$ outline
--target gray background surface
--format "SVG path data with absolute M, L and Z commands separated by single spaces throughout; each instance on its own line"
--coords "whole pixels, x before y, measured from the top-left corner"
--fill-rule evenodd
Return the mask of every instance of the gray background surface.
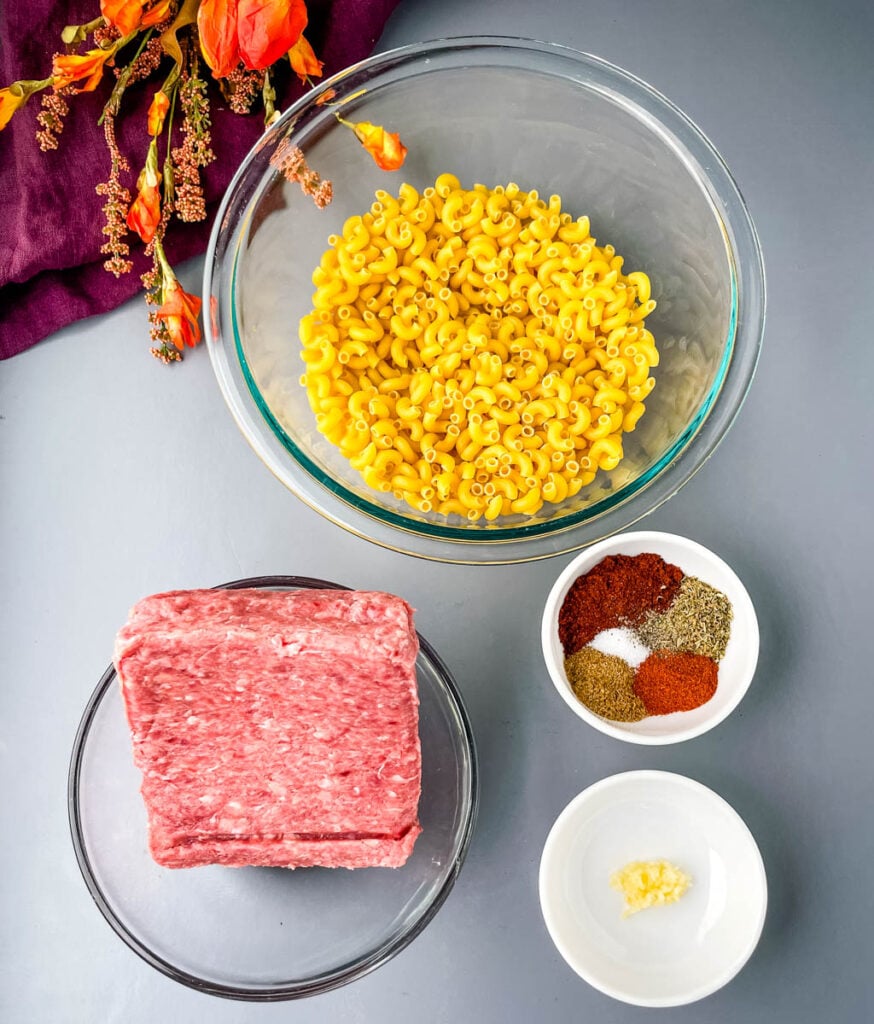
M 763 646 L 756 679 L 740 709 L 713 733 L 674 748 L 642 749 L 603 737 L 568 712 L 547 679 L 539 649 L 539 616 L 548 588 L 571 556 L 515 567 L 480 569 L 421 563 L 346 535 L 297 502 L 255 458 L 227 414 L 203 349 L 170 370 L 150 359 L 143 307 L 136 301 L 109 316 L 78 324 L 0 367 L 0 835 L 0 1019 L 11 1024 L 82 1022 L 353 1022 L 702 1021 L 864 1022 L 872 1019 L 871 729 L 874 711 L 870 650 L 872 580 L 872 273 L 874 269 L 872 8 L 867 1 L 836 3 L 593 0 L 547 3 L 404 0 L 378 48 L 444 35 L 493 32 L 561 41 L 617 63 L 663 91 L 704 129 L 731 167 L 757 223 L 768 267 L 769 308 L 763 359 L 744 411 L 716 454 L 683 491 L 644 524 L 698 539 L 726 559 L 746 583 L 759 614 Z M 463 688 L 477 737 L 482 770 L 481 815 L 467 863 L 446 905 L 422 935 L 393 961 L 353 986 L 304 1002 L 264 1006 L 227 1003 L 177 986 L 140 961 L 111 932 L 84 889 L 69 840 L 65 786 L 70 749 L 82 709 L 110 657 L 114 634 L 134 600 L 149 592 L 270 573 L 311 575 L 401 593 L 418 608 L 418 626 L 444 656 Z M 539 913 L 536 880 L 541 847 L 553 819 L 572 796 L 606 774 L 649 766 L 688 774 L 723 794 L 745 818 L 761 847 L 770 882 L 770 910 L 759 949 L 742 973 L 717 995 L 680 1010 L 645 1011 L 609 1000 L 578 979 L 555 952 Z M 185 267 L 184 284 L 199 291 L 200 262 Z

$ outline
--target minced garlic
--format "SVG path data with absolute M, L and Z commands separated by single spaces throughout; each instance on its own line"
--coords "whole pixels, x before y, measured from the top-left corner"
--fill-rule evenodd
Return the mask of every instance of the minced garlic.
M 690 885 L 691 879 L 679 868 L 664 860 L 655 861 L 637 861 L 629 863 L 611 875 L 610 886 L 624 894 L 625 904 L 622 916 L 627 917 L 641 910 L 678 901 Z

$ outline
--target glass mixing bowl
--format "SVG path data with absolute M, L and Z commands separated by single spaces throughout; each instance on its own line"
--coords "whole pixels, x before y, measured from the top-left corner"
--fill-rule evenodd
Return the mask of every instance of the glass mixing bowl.
M 560 46 L 525 40 L 477 37 L 424 43 L 377 55 L 328 80 L 289 109 L 252 150 L 229 187 L 214 228 L 205 270 L 208 350 L 224 396 L 242 432 L 263 461 L 299 498 L 334 522 L 381 545 L 432 559 L 459 562 L 507 563 L 568 552 L 625 528 L 673 495 L 707 459 L 732 423 L 750 385 L 761 345 L 765 306 L 764 269 L 755 229 L 737 188 L 716 150 L 686 116 L 646 84 L 602 60 Z M 625 270 L 641 269 L 650 276 L 657 309 L 646 319 L 661 352 L 655 387 L 636 431 L 625 435 L 625 457 L 612 472 L 603 471 L 576 496 L 530 516 L 504 516 L 490 523 L 415 511 L 392 495 L 370 489 L 335 447 L 319 433 L 303 387 L 298 323 L 311 310 L 312 270 L 347 217 L 368 211 L 378 188 L 395 194 L 404 181 L 421 191 L 445 171 L 456 175 L 465 186 L 516 183 L 543 196 L 557 193 L 573 216 L 588 215 L 598 244 L 611 243 L 625 258 Z M 381 172 L 321 98 L 330 88 L 345 120 L 372 122 L 398 132 L 410 151 L 400 172 Z M 333 182 L 334 200 L 322 211 L 270 163 L 279 145 L 298 146 L 311 167 Z
M 148 853 L 146 812 L 140 795 L 141 775 L 133 762 L 130 733 L 114 668 L 109 666 L 85 708 L 74 745 L 68 783 L 69 816 L 76 857 L 92 898 L 114 931 L 149 964 L 176 981 L 206 993 L 241 1000 L 274 1001 L 314 995 L 358 979 L 391 959 L 421 933 L 444 903 L 460 871 L 470 843 L 478 806 L 478 775 L 475 748 L 469 720 L 454 678 L 422 636 L 416 664 L 423 781 L 418 813 L 423 830 L 407 863 L 399 869 L 261 868 L 200 867 L 176 871 L 158 866 Z M 302 589 L 347 589 L 331 582 L 301 577 L 271 576 L 230 582 L 226 588 Z

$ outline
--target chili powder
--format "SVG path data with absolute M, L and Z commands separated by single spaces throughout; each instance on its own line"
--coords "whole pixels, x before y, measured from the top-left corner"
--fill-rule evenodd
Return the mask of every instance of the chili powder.
M 659 650 L 654 652 L 638 667 L 633 684 L 634 693 L 639 697 L 650 715 L 660 715 L 692 710 L 709 701 L 716 691 L 718 679 L 718 666 L 714 660 L 705 656 L 686 652 L 673 652 L 666 650 Z
M 622 626 L 634 627 L 640 624 L 649 613 L 665 611 L 674 599 L 684 575 L 681 569 L 653 553 L 643 553 L 635 556 L 609 555 L 571 585 L 559 612 L 558 622 L 559 636 L 566 656 L 576 653 L 593 640 L 601 631 Z

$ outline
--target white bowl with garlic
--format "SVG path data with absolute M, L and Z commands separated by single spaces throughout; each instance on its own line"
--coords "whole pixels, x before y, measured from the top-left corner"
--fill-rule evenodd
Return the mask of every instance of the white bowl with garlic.
M 621 1001 L 641 1006 L 666 1007 L 694 1002 L 720 989 L 740 971 L 755 949 L 761 935 L 767 908 L 767 884 L 763 862 L 755 840 L 739 814 L 715 792 L 685 776 L 659 771 L 634 771 L 608 777 L 589 787 L 572 800 L 556 820 L 544 845 L 539 876 L 540 902 L 546 926 L 561 956 L 578 975 L 601 992 Z M 665 865 L 662 874 L 640 872 L 640 863 Z M 618 876 L 629 864 L 626 893 L 617 890 Z M 629 898 L 641 909 L 630 913 Z

